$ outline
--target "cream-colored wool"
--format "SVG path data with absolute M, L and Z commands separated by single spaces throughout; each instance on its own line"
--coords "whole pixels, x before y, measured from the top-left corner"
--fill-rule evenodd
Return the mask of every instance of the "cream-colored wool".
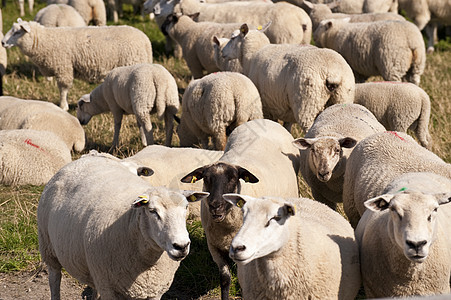
M 239 33 L 237 33 L 223 49 L 223 57 L 230 59 L 238 58 L 243 68 L 243 73 L 253 81 L 260 93 L 265 118 L 273 120 L 283 120 L 288 129 L 290 124 L 297 122 L 303 131 L 307 131 L 313 123 L 316 116 L 328 105 L 340 103 L 353 103 L 355 82 L 351 69 L 341 55 L 331 49 L 322 49 L 308 45 L 289 45 L 285 44 L 277 45 L 271 44 L 263 32 L 256 30 L 249 30 L 247 25 L 243 24 Z
M 188 147 L 193 146 L 200 141 L 203 148 L 208 148 L 209 137 L 211 137 L 216 150 L 224 150 L 227 138 L 226 131 L 230 132 L 240 125 L 250 120 L 263 118 L 262 107 L 259 93 L 257 89 L 250 79 L 240 73 L 228 72 L 217 72 L 191 82 L 186 89 L 182 99 L 182 113 L 181 122 L 177 129 L 181 147 Z
M 52 299 L 59 299 L 59 289 L 62 267 L 80 282 L 88 285 L 94 289 L 94 299 L 99 296 L 103 299 L 159 299 L 169 288 L 180 262 L 189 252 L 189 237 L 186 227 L 186 208 L 188 204 L 187 198 L 202 199 L 207 193 L 187 191 L 172 191 L 163 187 L 153 187 L 138 176 L 140 168 L 134 168 L 129 164 L 104 157 L 87 156 L 79 159 L 61 169 L 47 184 L 41 196 L 37 211 L 39 247 L 42 258 L 49 268 L 49 281 Z M 140 205 L 134 204 L 143 198 L 148 200 Z
M 446 294 L 449 299 L 450 287 L 449 282 L 451 274 L 451 239 L 450 235 L 451 221 L 451 180 L 436 174 L 426 173 L 407 173 L 396 178 L 383 190 L 365 204 L 368 208 L 363 215 L 356 229 L 356 237 L 360 246 L 361 271 L 365 293 L 368 298 L 403 298 L 412 296 Z
M 91 82 L 99 82 L 115 67 L 152 62 L 152 48 L 149 38 L 141 31 L 131 26 L 92 26 L 76 28 L 62 27 L 45 27 L 35 22 L 26 22 L 19 19 L 5 35 L 2 41 L 2 45 L 8 48 L 16 46 L 37 65 L 43 76 L 55 76 L 60 92 L 60 107 L 68 111 L 67 94 L 72 85 L 74 77 Z
M 85 146 L 85 133 L 77 118 L 52 103 L 36 100 L 26 100 L 8 96 L 4 96 L 0 98 L 0 130 L 23 129 L 30 129 L 44 131 L 50 131 L 57 135 L 66 145 L 69 150 L 74 150 L 81 153 Z
M 315 121 L 303 138 L 295 140 L 295 144 L 301 149 L 300 155 L 301 159 L 301 174 L 311 189 L 314 199 L 330 206 L 331 208 L 336 209 L 336 204 L 342 202 L 343 182 L 347 159 L 351 153 L 356 143 L 360 141 L 366 137 L 376 133 L 385 131 L 385 129 L 368 109 L 358 104 L 336 104 L 327 108 L 319 114 Z
M 87 25 L 91 24 L 98 26 L 103 26 L 107 25 L 106 22 L 106 12 L 105 5 L 103 0 L 68 0 L 67 4 L 74 7 L 82 17 Z
M 45 185 L 59 169 L 71 161 L 71 152 L 60 138 L 52 132 L 27 129 L 21 129 L 19 130 L 0 130 L 0 163 L 1 167 L 0 176 L 0 183 L 7 185 L 24 185 L 28 184 L 35 185 Z
M 224 198 L 228 201 L 231 197 L 234 202 L 243 207 L 244 222 L 240 230 L 232 241 L 230 249 L 230 256 L 237 264 L 239 281 L 244 299 L 343 299 L 354 299 L 359 289 L 361 282 L 358 245 L 355 239 L 353 229 L 341 215 L 324 205 L 306 198 L 295 199 L 274 197 L 265 197 L 255 198 L 243 195 L 225 194 Z
M 419 85 L 421 76 L 423 74 L 426 62 L 426 54 L 424 42 L 421 33 L 415 25 L 406 21 L 383 21 L 355 23 L 349 23 L 348 19 L 323 20 L 313 34 L 314 39 L 317 46 L 333 49 L 342 55 L 350 65 L 356 77 L 356 82 L 363 82 L 371 76 L 382 76 L 385 81 L 407 81 Z
M 419 87 L 411 83 L 383 82 L 372 82 L 370 83 L 356 84 L 355 98 L 354 102 L 362 105 L 369 109 L 387 130 L 406 132 L 408 128 L 414 131 L 422 146 L 430 149 L 431 138 L 428 128 L 430 116 L 431 106 L 429 97 L 425 91 Z
M 86 125 L 92 116 L 110 111 L 112 112 L 114 119 L 114 134 L 112 147 L 117 147 L 119 144 L 119 135 L 122 119 L 124 114 L 134 114 L 136 117 L 143 146 L 145 146 L 153 144 L 153 129 L 151 119 L 151 114 L 155 113 L 160 119 L 164 118 L 166 133 L 166 146 L 170 146 L 172 141 L 174 116 L 177 112 L 179 107 L 178 91 L 176 82 L 174 78 L 163 66 L 156 64 L 149 64 L 138 64 L 130 66 L 118 67 L 109 72 L 104 81 L 89 94 L 82 96 L 78 103 L 77 114 L 78 119 L 82 125 Z
M 365 210 L 364 201 L 381 194 L 386 187 L 390 182 L 404 173 L 415 172 L 431 172 L 451 179 L 451 164 L 446 163 L 442 159 L 432 152 L 419 145 L 415 140 L 406 133 L 391 131 L 381 133 L 377 133 L 362 140 L 353 150 L 347 161 L 343 189 L 343 204 L 344 210 L 354 229 Z
M 84 20 L 78 12 L 72 6 L 65 4 L 51 4 L 41 9 L 35 16 L 34 21 L 39 23 L 44 26 L 49 27 L 82 27 L 87 25 Z

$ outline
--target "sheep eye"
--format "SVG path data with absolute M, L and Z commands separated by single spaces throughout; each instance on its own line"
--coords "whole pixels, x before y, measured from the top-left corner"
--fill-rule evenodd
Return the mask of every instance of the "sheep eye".
M 402 216 L 392 207 L 391 208 L 390 207 L 391 211 L 395 213 L 398 217 L 400 221 L 402 220 Z

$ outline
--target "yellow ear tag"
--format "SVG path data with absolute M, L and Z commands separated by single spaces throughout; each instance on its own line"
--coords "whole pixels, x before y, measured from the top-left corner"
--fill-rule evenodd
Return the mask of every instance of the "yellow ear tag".
M 189 200 L 192 202 L 196 201 L 197 199 L 198 198 L 194 195 L 190 195 L 192 196 L 189 196 Z
M 146 194 L 142 194 L 144 195 L 139 195 L 137 199 L 133 202 L 132 206 L 137 207 L 139 207 L 148 203 L 149 201 L 149 196 Z
M 245 176 L 244 179 L 245 182 L 250 182 L 250 180 L 249 176 Z
M 288 207 L 287 210 L 288 214 L 295 215 L 296 213 L 296 207 L 294 204 L 293 207 Z
M 257 30 L 262 30 L 262 26 L 260 24 L 257 28 Z
M 242 208 L 243 207 L 245 203 L 244 200 L 240 199 L 241 200 L 237 201 L 236 206 L 240 208 Z
M 245 32 L 244 28 L 242 28 L 241 31 L 243 34 Z
M 193 176 L 191 182 L 191 183 L 195 183 L 197 181 L 197 177 L 195 176 Z

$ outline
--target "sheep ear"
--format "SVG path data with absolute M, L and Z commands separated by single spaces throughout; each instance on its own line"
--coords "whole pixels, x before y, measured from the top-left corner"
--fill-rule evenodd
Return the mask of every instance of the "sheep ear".
M 353 148 L 357 143 L 358 142 L 354 139 L 350 137 L 346 137 L 339 140 L 339 143 L 342 148 Z
M 203 174 L 206 166 L 204 166 L 199 168 L 198 168 L 188 174 L 183 177 L 180 181 L 184 183 L 194 183 L 199 180 L 203 178 Z
M 294 204 L 290 203 L 286 203 L 283 207 L 283 212 L 284 210 L 285 215 L 290 216 L 294 216 L 296 213 L 296 206 Z
M 240 28 L 240 34 L 243 34 L 241 35 L 246 36 L 249 31 L 249 28 L 247 24 L 245 22 Z
M 373 211 L 382 211 L 388 208 L 390 202 L 394 196 L 393 194 L 385 194 L 370 199 L 364 202 L 364 206 L 369 209 Z
M 132 203 L 132 207 L 135 208 L 137 208 L 143 206 L 148 206 L 149 204 L 149 195 L 147 194 L 141 194 L 143 195 L 139 195 L 137 199 Z
M 220 46 L 220 42 L 218 38 L 216 37 L 218 36 L 213 36 L 213 42 L 218 46 Z
M 189 202 L 196 202 L 201 200 L 209 196 L 211 194 L 207 192 L 202 192 L 185 190 L 183 191 L 181 191 L 188 201 Z
M 22 29 L 27 33 L 31 32 L 31 28 L 28 22 L 23 22 L 19 23 L 19 24 L 21 28 Z
M 269 22 L 262 26 L 258 26 L 258 28 L 257 29 L 261 32 L 265 32 L 269 27 L 272 23 L 272 21 L 269 21 Z
M 302 150 L 305 150 L 311 147 L 311 146 L 316 140 L 317 139 L 309 138 L 298 138 L 292 142 L 294 146 Z
M 190 15 L 188 15 L 192 20 L 197 21 L 197 17 L 198 18 L 200 13 L 198 12 L 195 13 Z
M 310 2 L 306 0 L 304 0 L 301 6 L 305 11 L 309 14 L 314 7 L 313 3 Z
M 149 177 L 153 175 L 154 173 L 154 172 L 151 168 L 145 167 L 139 167 L 137 170 L 137 174 L 138 176 Z
M 451 193 L 440 193 L 433 195 L 435 196 L 437 200 L 439 205 L 446 204 L 450 202 L 451 202 Z
M 258 183 L 259 181 L 259 179 L 254 175 L 246 169 L 242 167 L 238 167 L 238 170 L 239 178 L 243 179 L 246 183 Z
M 244 208 L 243 207 L 248 200 L 252 198 L 253 197 L 238 194 L 232 193 L 228 193 L 230 194 L 224 194 L 222 195 L 223 199 L 230 203 L 231 204 L 236 206 L 240 208 Z

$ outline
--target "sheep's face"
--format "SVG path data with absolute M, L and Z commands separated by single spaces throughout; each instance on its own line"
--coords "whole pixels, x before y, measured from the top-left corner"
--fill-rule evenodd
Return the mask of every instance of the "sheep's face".
M 386 194 L 369 200 L 365 202 L 365 206 L 374 211 L 381 211 L 387 209 L 389 213 L 389 220 L 388 224 L 389 236 L 404 254 L 406 258 L 413 262 L 420 263 L 424 262 L 427 258 L 431 245 L 434 241 L 436 236 L 436 231 L 438 208 L 440 204 L 448 203 L 451 199 L 449 194 L 427 194 L 403 188 L 395 194 Z
M 28 22 L 25 22 L 18 18 L 18 22 L 13 24 L 12 28 L 7 32 L 2 40 L 2 46 L 6 48 L 10 48 L 16 45 L 21 37 L 27 33 L 28 33 L 32 30 L 31 29 Z
M 233 206 L 223 199 L 221 195 L 228 193 L 239 193 L 241 188 L 240 178 L 246 182 L 255 183 L 259 181 L 254 175 L 244 168 L 226 163 L 219 162 L 214 164 L 205 166 L 197 169 L 182 178 L 181 181 L 186 183 L 193 182 L 202 179 L 204 180 L 203 190 L 209 192 L 210 194 L 206 199 L 206 203 L 212 220 L 216 222 L 222 222 L 225 218 Z
M 265 197 L 258 199 L 248 196 L 233 194 L 224 194 L 224 199 L 232 204 L 242 208 L 244 217 L 242 226 L 237 234 L 232 241 L 229 252 L 229 256 L 237 263 L 246 264 L 254 260 L 271 254 L 282 248 L 288 240 L 290 235 L 290 227 L 289 225 L 290 219 L 295 213 L 295 205 L 282 199 L 268 198 Z
M 92 114 L 88 113 L 87 110 L 88 105 L 89 107 L 90 99 L 90 94 L 86 94 L 81 97 L 78 103 L 76 112 L 77 114 L 77 118 L 79 121 L 81 125 L 85 125 L 89 123 L 90 119 L 92 118 Z
M 351 148 L 355 146 L 357 142 L 356 140 L 350 137 L 343 138 L 339 139 L 334 137 L 323 136 L 325 137 L 313 138 L 301 138 L 294 141 L 294 145 L 300 149 L 308 151 L 308 162 L 311 170 L 321 182 L 325 182 L 329 181 L 333 174 L 333 173 L 343 156 L 343 148 Z M 345 164 L 344 160 L 341 164 Z
M 186 215 L 188 203 L 187 199 L 190 201 L 197 201 L 208 195 L 208 193 L 187 191 L 182 193 L 160 188 L 154 188 L 139 196 L 137 200 L 133 203 L 133 208 L 139 210 L 139 229 L 146 243 L 156 249 L 161 249 L 167 252 L 170 258 L 174 260 L 182 260 L 189 252 L 190 239 L 186 227 Z
M 239 30 L 237 30 L 232 33 L 232 37 L 231 38 L 226 45 L 222 48 L 221 53 L 222 51 L 222 57 L 227 60 L 238 59 L 240 55 L 242 42 L 243 42 L 244 36 Z

